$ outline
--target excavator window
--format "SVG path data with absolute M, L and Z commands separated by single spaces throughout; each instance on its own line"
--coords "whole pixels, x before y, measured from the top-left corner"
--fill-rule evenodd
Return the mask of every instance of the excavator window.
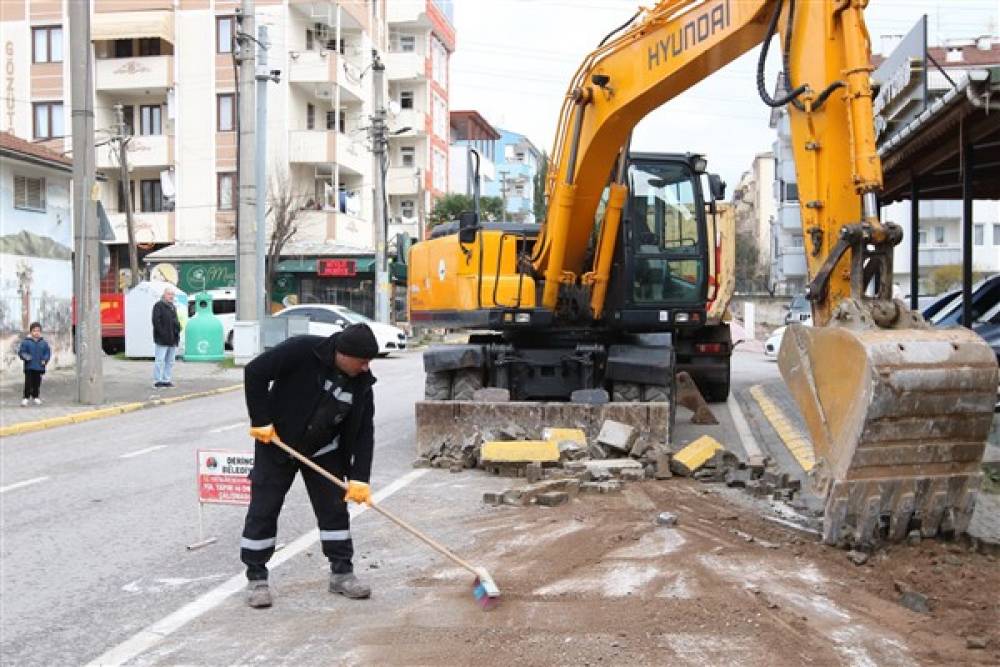
M 629 169 L 629 192 L 628 217 L 631 226 L 632 250 L 634 254 L 633 298 L 636 303 L 654 304 L 698 301 L 704 293 L 703 215 L 699 216 L 695 175 L 684 163 L 633 163 Z

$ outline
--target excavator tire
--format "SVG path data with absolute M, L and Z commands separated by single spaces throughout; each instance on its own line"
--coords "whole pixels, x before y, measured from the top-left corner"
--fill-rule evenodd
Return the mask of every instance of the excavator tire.
M 452 385 L 452 372 L 448 371 L 440 371 L 438 372 L 427 372 L 425 379 L 425 400 L 449 400 L 451 397 Z
M 637 383 L 627 382 L 614 382 L 613 386 L 612 397 L 612 402 L 637 402 L 641 401 L 641 385 Z
M 816 464 L 810 474 L 814 489 L 825 501 L 823 540 L 829 544 L 866 546 L 903 539 L 916 528 L 926 537 L 964 533 L 970 522 L 982 476 L 981 463 L 992 422 L 998 382 L 997 360 L 991 348 L 973 332 L 964 328 L 932 329 L 916 316 L 900 329 L 788 326 L 779 354 L 779 367 L 807 425 L 814 445 Z
M 483 387 L 482 371 L 478 368 L 464 368 L 455 372 L 452 387 L 452 399 L 458 401 L 469 401 L 473 400 L 475 392 Z

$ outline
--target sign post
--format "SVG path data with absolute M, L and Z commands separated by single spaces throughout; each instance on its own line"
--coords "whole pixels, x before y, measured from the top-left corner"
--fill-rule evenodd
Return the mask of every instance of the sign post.
M 188 551 L 197 549 L 215 542 L 216 538 L 206 538 L 204 532 L 204 505 L 210 504 L 249 505 L 251 490 L 251 482 L 249 475 L 254 463 L 254 452 L 217 450 L 197 450 L 198 470 L 198 497 L 199 501 L 198 534 L 198 541 L 187 546 Z

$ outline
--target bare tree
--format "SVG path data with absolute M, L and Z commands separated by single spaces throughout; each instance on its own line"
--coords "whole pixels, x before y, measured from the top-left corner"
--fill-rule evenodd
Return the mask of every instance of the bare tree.
M 308 196 L 295 188 L 288 173 L 281 171 L 270 180 L 268 187 L 268 206 L 266 214 L 270 220 L 272 229 L 267 253 L 265 286 L 266 308 L 270 308 L 273 283 L 282 252 L 286 244 L 293 239 L 298 231 L 297 217 L 306 206 Z

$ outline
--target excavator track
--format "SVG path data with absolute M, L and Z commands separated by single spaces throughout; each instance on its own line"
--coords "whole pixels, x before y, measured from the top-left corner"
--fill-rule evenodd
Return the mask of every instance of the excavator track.
M 970 522 L 982 477 L 981 464 L 997 398 L 997 360 L 991 348 L 973 332 L 960 328 L 936 330 L 914 318 L 917 328 L 859 330 L 836 325 L 820 328 L 790 325 L 779 353 L 779 368 L 803 414 L 814 444 L 817 465 L 812 474 L 814 490 L 825 499 L 823 540 L 829 544 L 870 546 L 885 541 L 900 541 L 916 528 L 926 537 L 964 532 Z

